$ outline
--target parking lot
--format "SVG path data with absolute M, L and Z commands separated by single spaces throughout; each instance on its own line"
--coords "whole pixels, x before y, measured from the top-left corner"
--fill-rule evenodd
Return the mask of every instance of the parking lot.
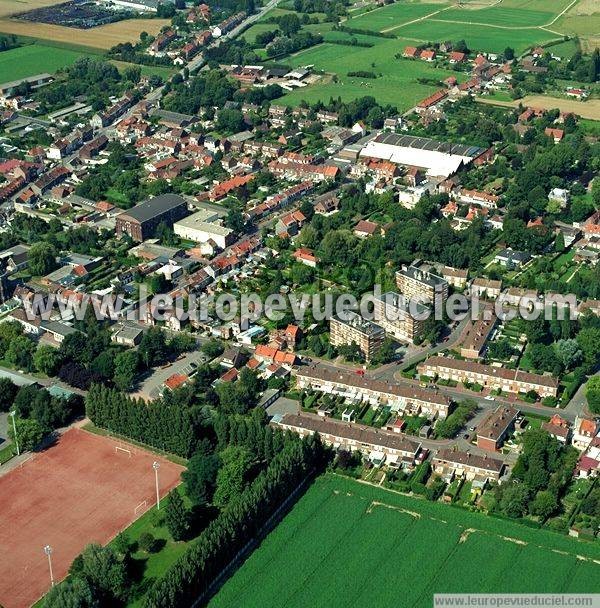
M 158 398 L 164 383 L 168 378 L 174 374 L 180 374 L 190 376 L 194 373 L 197 367 L 207 361 L 206 355 L 199 351 L 195 351 L 186 354 L 174 362 L 156 369 L 144 378 L 139 388 L 132 396 L 148 400 Z

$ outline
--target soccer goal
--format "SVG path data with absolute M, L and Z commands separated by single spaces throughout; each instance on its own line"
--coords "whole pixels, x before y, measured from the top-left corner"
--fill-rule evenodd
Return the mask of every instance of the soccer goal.
M 144 511 L 147 507 L 147 501 L 145 500 L 135 507 L 134 512 L 134 514 L 136 517 L 139 513 Z
M 131 449 L 122 447 L 120 446 L 115 446 L 115 453 L 118 454 L 120 453 L 125 454 L 130 458 L 132 457 L 133 452 Z

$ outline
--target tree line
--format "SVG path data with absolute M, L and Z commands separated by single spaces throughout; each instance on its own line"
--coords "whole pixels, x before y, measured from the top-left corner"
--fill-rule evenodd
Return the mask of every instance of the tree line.
M 318 438 L 310 437 L 303 440 L 292 434 L 286 434 L 283 448 L 273 459 L 265 471 L 260 473 L 253 483 L 227 505 L 216 519 L 212 521 L 184 555 L 155 583 L 146 596 L 144 604 L 145 608 L 163 608 L 189 605 L 199 596 L 207 591 L 214 579 L 245 545 L 249 541 L 255 537 L 264 523 L 307 475 L 323 461 L 324 450 Z

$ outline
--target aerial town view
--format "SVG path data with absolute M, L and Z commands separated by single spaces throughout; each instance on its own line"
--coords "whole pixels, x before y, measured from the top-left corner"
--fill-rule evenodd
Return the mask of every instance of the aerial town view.
M 600 606 L 600 0 L 0 0 L 0 608 L 431 608 L 439 606 Z

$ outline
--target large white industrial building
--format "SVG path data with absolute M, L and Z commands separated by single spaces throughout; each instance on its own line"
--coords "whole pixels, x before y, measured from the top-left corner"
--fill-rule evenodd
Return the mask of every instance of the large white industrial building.
M 206 243 L 210 241 L 214 242 L 220 249 L 224 249 L 231 244 L 235 239 L 235 235 L 231 229 L 221 225 L 221 213 L 207 209 L 201 209 L 201 210 L 174 223 L 173 228 L 174 232 L 181 238 L 199 243 Z
M 368 143 L 360 152 L 360 157 L 365 157 L 385 160 L 399 165 L 415 167 L 423 169 L 428 177 L 435 178 L 446 178 L 457 172 L 461 167 L 483 158 L 487 157 L 489 151 L 481 147 L 443 142 L 425 138 L 406 135 L 382 133 Z

